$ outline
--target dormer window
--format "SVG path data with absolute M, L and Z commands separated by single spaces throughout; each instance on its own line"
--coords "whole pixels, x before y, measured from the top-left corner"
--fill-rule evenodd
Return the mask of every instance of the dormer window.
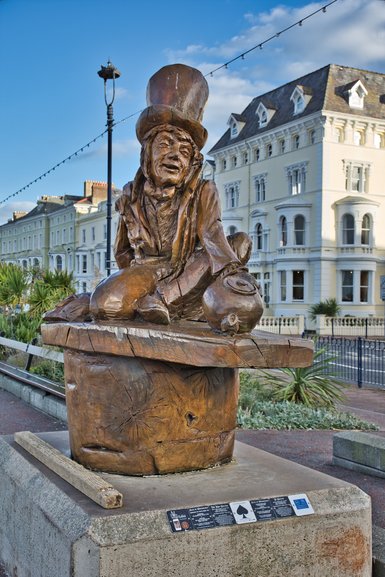
M 302 113 L 305 109 L 312 96 L 310 89 L 303 86 L 297 85 L 294 90 L 290 98 L 294 106 L 294 110 L 293 114 L 296 115 Z
M 260 102 L 257 108 L 256 113 L 258 120 L 258 128 L 262 128 L 264 127 L 268 124 L 275 112 L 275 109 L 266 107 L 262 102 Z
M 303 97 L 300 95 L 299 95 L 295 98 L 294 103 L 294 114 L 302 113 L 305 107 L 305 103 Z
M 263 127 L 267 125 L 267 115 L 266 110 L 261 110 L 260 114 L 258 115 L 259 123 L 259 128 Z
M 368 93 L 365 87 L 362 82 L 359 80 L 354 83 L 352 87 L 348 91 L 348 95 L 349 105 L 351 108 L 362 109 L 364 106 L 364 99 Z
M 236 138 L 240 133 L 245 124 L 245 118 L 241 115 L 233 113 L 232 113 L 229 118 L 227 123 L 230 127 L 230 138 Z

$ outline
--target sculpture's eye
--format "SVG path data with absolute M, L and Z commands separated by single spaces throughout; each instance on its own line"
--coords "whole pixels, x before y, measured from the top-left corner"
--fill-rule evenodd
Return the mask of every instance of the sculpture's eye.
M 187 158 L 190 157 L 191 153 L 191 149 L 190 146 L 182 146 L 180 149 L 180 151 L 181 155 Z

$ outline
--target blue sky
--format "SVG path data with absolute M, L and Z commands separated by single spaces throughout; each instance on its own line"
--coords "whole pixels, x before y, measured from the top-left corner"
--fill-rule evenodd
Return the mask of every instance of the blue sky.
M 103 83 L 96 71 L 110 59 L 121 72 L 114 105 L 115 121 L 144 109 L 147 80 L 164 64 L 180 62 L 195 66 L 205 74 L 329 2 L 246 0 L 196 0 L 192 2 L 171 0 L 143 0 L 136 2 L 125 0 L 0 0 L 0 51 L 2 66 L 0 100 L 0 201 L 21 188 L 101 133 L 105 129 L 106 113 L 103 95 Z M 315 69 L 331 63 L 385 72 L 385 0 L 339 0 L 324 12 L 317 15 L 247 56 L 208 78 L 210 95 L 203 122 L 209 132 L 208 150 L 227 128 L 226 123 L 231 112 L 241 112 L 253 97 Z M 82 194 L 84 180 L 106 180 L 106 138 L 100 139 L 81 154 L 0 207 L 0 223 L 6 221 L 14 210 L 30 210 L 40 195 Z M 115 127 L 113 151 L 113 182 L 120 187 L 133 177 L 139 162 L 139 145 L 135 139 L 135 117 Z

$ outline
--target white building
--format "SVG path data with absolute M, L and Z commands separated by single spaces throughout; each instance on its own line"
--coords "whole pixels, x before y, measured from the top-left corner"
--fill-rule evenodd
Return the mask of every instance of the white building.
M 83 196 L 44 196 L 39 199 L 35 208 L 28 213 L 14 213 L 12 219 L 0 227 L 0 260 L 4 262 L 14 262 L 26 268 L 34 266 L 51 270 L 66 270 L 73 273 L 77 291 L 82 292 L 91 291 L 101 279 L 106 276 L 106 206 L 107 184 L 102 182 L 85 181 Z M 118 216 L 112 208 L 112 247 L 115 238 Z M 117 268 L 112 254 L 111 269 Z M 113 190 L 114 196 L 120 191 Z
M 221 195 L 224 227 L 228 234 L 242 229 L 253 237 L 253 252 L 248 268 L 262 282 L 267 315 L 306 314 L 310 304 L 332 297 L 336 298 L 344 315 L 384 315 L 384 305 L 380 298 L 380 276 L 385 274 L 385 185 L 383 170 L 385 163 L 385 75 L 336 65 L 329 65 L 254 99 L 241 114 L 231 114 L 228 123 L 230 127 L 210 151 L 216 166 L 215 179 Z

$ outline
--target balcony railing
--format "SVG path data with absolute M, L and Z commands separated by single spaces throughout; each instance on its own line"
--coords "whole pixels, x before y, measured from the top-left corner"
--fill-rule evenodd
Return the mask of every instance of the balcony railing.
M 269 332 L 277 334 L 294 335 L 302 335 L 304 331 L 304 316 L 300 315 L 287 317 L 285 316 L 277 317 L 267 316 L 263 316 L 260 320 L 255 329 L 258 330 Z

